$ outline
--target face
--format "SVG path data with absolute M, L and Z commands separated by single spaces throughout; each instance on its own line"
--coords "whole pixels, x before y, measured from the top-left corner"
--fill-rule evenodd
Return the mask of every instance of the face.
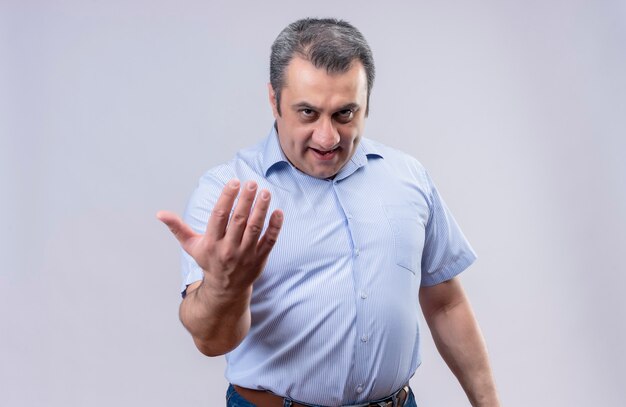
M 280 105 L 281 114 L 278 113 L 274 89 L 269 84 L 269 94 L 274 116 L 276 120 L 279 140 L 282 150 L 292 165 L 308 175 L 322 179 L 334 177 L 353 155 L 359 142 L 364 127 L 367 98 L 367 79 L 365 71 L 361 63 L 355 60 L 349 70 L 343 73 L 328 74 L 325 69 L 318 69 L 309 62 L 300 58 L 294 58 L 289 64 L 285 73 L 285 83 L 282 89 Z

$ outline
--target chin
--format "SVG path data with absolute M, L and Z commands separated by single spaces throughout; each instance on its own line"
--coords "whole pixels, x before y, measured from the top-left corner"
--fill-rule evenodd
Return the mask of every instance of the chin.
M 337 175 L 338 171 L 325 171 L 327 172 L 323 172 L 316 176 L 317 178 L 324 179 L 332 179 Z
M 333 178 L 336 174 L 338 172 L 319 170 L 310 169 L 312 170 L 306 171 L 302 171 L 305 173 L 310 176 L 315 177 L 313 178 L 324 179 Z
M 347 162 L 340 163 L 334 162 L 332 163 L 328 162 L 324 165 L 319 163 L 306 163 L 310 165 L 300 167 L 299 170 L 313 177 L 320 179 L 325 179 L 334 178 L 341 169 Z

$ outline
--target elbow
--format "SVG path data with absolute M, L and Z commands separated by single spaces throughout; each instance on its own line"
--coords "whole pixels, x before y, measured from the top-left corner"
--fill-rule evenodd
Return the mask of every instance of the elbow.
M 215 357 L 223 355 L 228 352 L 221 352 L 211 347 L 205 346 L 201 344 L 196 343 L 196 346 L 199 351 L 199 352 L 208 357 Z
M 197 349 L 204 355 L 210 357 L 214 357 L 221 356 L 235 349 L 239 344 L 224 344 L 211 343 L 200 339 L 194 338 L 194 343 Z

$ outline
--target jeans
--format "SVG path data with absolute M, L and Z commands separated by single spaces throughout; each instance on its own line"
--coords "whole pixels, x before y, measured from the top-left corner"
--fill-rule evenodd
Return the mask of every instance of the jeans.
M 226 397 L 227 403 L 227 407 L 256 407 L 255 405 L 247 401 L 240 395 L 236 391 L 232 385 L 230 385 L 227 390 Z M 404 406 L 405 407 L 417 407 L 413 392 L 410 390 L 409 396 Z M 291 400 L 285 399 L 283 406 L 286 407 L 291 407 Z

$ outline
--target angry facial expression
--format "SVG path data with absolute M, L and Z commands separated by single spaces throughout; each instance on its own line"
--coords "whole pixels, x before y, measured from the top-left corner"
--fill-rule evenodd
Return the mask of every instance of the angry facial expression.
M 355 60 L 346 72 L 329 74 L 325 69 L 318 69 L 307 60 L 297 57 L 288 64 L 285 74 L 285 79 L 280 99 L 280 115 L 276 100 L 276 94 L 269 84 L 269 95 L 277 127 L 279 142 L 284 153 L 291 164 L 301 171 L 316 178 L 325 179 L 334 177 L 353 155 L 360 140 L 366 118 L 367 90 L 367 79 L 365 70 L 359 61 Z

